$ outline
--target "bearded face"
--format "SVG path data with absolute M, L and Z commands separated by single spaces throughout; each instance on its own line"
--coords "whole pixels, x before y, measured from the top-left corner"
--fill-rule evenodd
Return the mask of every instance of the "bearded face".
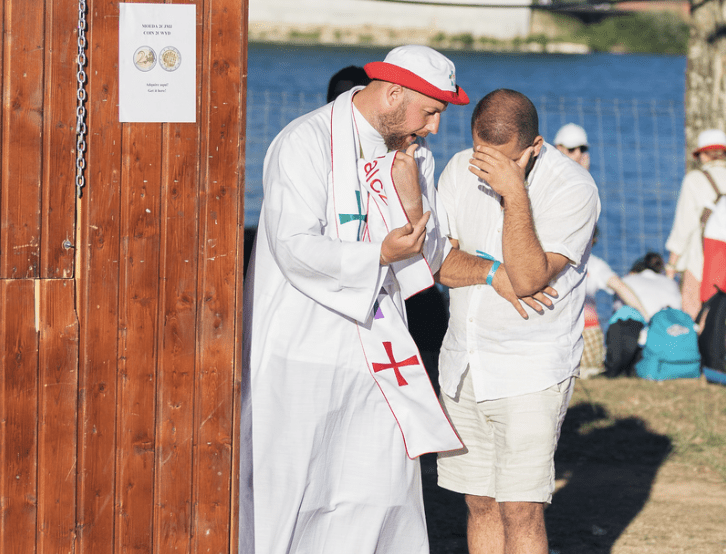
M 406 113 L 409 102 L 406 96 L 399 106 L 393 111 L 379 115 L 378 124 L 378 129 L 383 138 L 388 149 L 392 151 L 405 149 L 416 137 L 410 132 L 406 132 Z
M 388 111 L 378 112 L 375 121 L 374 126 L 383 138 L 386 145 L 391 151 L 404 150 L 416 141 L 417 137 L 426 137 L 431 133 L 435 134 L 438 130 L 441 114 L 447 108 L 447 103 L 432 98 L 412 90 L 399 87 L 403 91 L 403 95 L 395 106 Z M 388 85 L 393 88 L 399 85 Z

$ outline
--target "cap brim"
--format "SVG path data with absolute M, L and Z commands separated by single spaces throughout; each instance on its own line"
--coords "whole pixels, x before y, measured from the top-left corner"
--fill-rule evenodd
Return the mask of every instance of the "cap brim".
M 721 145 L 715 144 L 717 145 L 710 145 L 697 149 L 693 151 L 693 157 L 697 157 L 700 152 L 716 150 L 725 150 L 726 152 L 726 145 Z
M 458 86 L 456 92 L 440 89 L 430 83 L 412 72 L 403 68 L 384 62 L 372 62 L 365 65 L 364 68 L 368 76 L 372 79 L 380 80 L 395 83 L 435 99 L 457 105 L 465 105 L 469 103 L 469 98 L 463 89 Z

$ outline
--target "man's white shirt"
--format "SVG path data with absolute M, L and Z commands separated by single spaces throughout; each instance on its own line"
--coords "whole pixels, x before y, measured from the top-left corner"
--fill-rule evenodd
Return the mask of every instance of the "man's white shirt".
M 477 401 L 508 397 L 543 390 L 577 373 L 583 347 L 582 339 L 586 265 L 590 254 L 592 233 L 600 211 L 597 187 L 589 173 L 546 142 L 528 178 L 528 191 L 536 232 L 544 251 L 562 254 L 572 262 L 550 284 L 559 292 L 553 307 L 541 315 L 525 305 L 530 319 L 524 320 L 510 303 L 485 284 L 450 289 L 450 322 L 441 350 L 439 367 L 441 389 L 454 398 L 464 372 L 470 366 Z M 471 173 L 468 168 L 473 151 L 469 149 L 455 155 L 443 171 L 438 186 L 439 197 L 447 211 L 451 238 L 457 240 L 462 251 L 475 255 L 481 250 L 502 262 L 502 233 L 504 217 L 499 195 L 486 183 Z

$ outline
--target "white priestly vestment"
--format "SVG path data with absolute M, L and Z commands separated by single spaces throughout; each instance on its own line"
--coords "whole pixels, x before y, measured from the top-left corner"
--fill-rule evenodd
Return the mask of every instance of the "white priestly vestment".
M 351 106 L 352 91 L 341 95 L 334 106 L 346 106 L 349 114 L 346 141 L 352 167 L 347 188 L 333 181 L 332 165 L 336 140 L 331 143 L 332 105 L 327 105 L 294 121 L 281 132 L 268 149 L 264 169 L 264 198 L 257 237 L 247 276 L 244 311 L 245 351 L 241 461 L 241 551 L 268 554 L 299 552 L 318 554 L 351 552 L 404 554 L 429 552 L 420 481 L 419 450 L 407 452 L 400 427 L 376 379 L 400 373 L 405 378 L 421 362 L 417 352 L 412 358 L 385 347 L 391 361 L 408 359 L 412 365 L 375 373 L 361 344 L 361 327 L 371 324 L 382 289 L 405 323 L 405 309 L 395 267 L 379 265 L 380 241 L 366 242 L 366 211 L 371 208 L 367 192 L 355 174 L 357 151 L 368 161 L 387 153 L 382 138 Z M 436 194 L 433 181 L 433 157 L 423 143 L 415 153 L 420 172 L 424 212 L 431 211 L 423 253 L 431 272 L 437 271 L 450 247 L 436 213 Z M 254 551 L 249 539 L 254 525 Z

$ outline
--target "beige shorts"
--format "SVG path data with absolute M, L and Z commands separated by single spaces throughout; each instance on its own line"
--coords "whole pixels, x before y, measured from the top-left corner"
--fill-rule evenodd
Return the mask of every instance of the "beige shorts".
M 443 405 L 465 446 L 463 450 L 438 454 L 438 484 L 443 488 L 470 495 L 490 497 L 499 502 L 551 502 L 555 479 L 554 466 L 554 455 L 562 424 L 574 387 L 574 376 L 543 391 L 519 396 L 476 403 L 471 379 L 467 370 L 461 384 L 458 397 L 453 399 L 442 393 Z

